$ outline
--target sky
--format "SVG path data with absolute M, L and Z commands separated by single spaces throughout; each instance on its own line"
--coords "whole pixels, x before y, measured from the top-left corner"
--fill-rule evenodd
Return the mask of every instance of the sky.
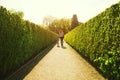
M 63 18 L 67 18 L 71 19 L 74 13 L 75 14 L 76 14 L 78 18 L 78 21 L 81 22 L 85 22 L 92 18 L 103 11 L 107 8 L 108 8 L 112 5 L 119 2 L 119 0 L 0 0 L 0 5 L 1 5 L 8 9 L 9 10 L 13 9 L 17 11 L 22 11 L 24 14 L 24 19 L 28 20 L 37 24 L 42 24 L 43 18 L 47 16 L 51 16 L 55 17 L 59 19 Z

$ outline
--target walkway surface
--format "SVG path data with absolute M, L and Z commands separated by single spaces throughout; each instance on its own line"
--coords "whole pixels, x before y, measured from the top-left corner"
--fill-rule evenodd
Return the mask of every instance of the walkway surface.
M 25 76 L 23 80 L 105 80 L 95 69 L 94 67 L 93 67 L 86 61 L 73 49 L 67 44 L 65 42 L 64 46 L 65 46 L 64 48 L 58 47 L 55 45 L 48 53 L 44 58 L 40 60 L 40 61 L 31 71 L 30 73 Z

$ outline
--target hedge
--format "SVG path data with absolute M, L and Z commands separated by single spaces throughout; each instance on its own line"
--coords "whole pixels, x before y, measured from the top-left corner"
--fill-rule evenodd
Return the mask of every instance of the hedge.
M 1 6 L 0 9 L 0 75 L 4 75 L 13 70 L 19 67 L 20 66 L 30 58 L 34 55 L 38 53 L 45 48 L 54 42 L 55 42 L 58 36 L 58 35 L 48 30 L 47 30 L 41 26 L 37 25 L 33 23 L 22 19 L 17 15 L 15 13 L 11 13 L 5 8 Z
M 95 63 L 96 68 L 99 69 L 106 78 L 106 79 L 113 80 L 119 80 L 120 78 L 120 2 L 118 3 L 113 5 L 109 8 L 108 8 L 103 12 L 99 14 L 85 23 L 83 25 L 79 26 L 67 34 L 65 36 L 65 41 L 67 42 L 81 54 L 85 56 L 84 57 L 88 58 L 94 65 Z

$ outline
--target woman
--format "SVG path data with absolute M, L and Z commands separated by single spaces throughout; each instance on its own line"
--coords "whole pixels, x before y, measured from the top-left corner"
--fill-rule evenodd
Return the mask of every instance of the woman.
M 63 43 L 64 35 L 64 31 L 62 30 L 59 31 L 59 36 L 61 44 L 61 47 L 63 47 Z

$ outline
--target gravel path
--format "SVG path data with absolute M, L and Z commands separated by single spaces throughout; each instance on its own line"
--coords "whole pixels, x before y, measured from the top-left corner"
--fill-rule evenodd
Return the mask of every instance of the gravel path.
M 95 67 L 93 67 L 87 62 L 73 49 L 67 44 L 65 42 L 64 46 L 65 46 L 64 48 L 58 47 L 55 45 L 43 59 L 33 68 L 29 74 L 25 76 L 23 80 L 106 80 L 93 68 Z

